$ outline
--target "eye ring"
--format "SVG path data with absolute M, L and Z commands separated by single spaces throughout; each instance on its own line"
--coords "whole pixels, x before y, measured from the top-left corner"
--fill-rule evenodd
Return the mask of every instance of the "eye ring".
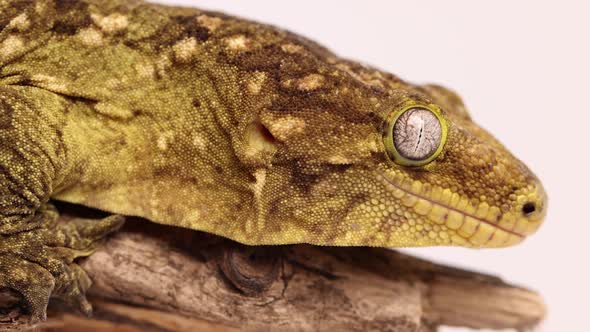
M 446 143 L 448 131 L 448 124 L 441 111 L 437 106 L 430 104 L 429 105 L 423 104 L 414 103 L 393 111 L 388 115 L 384 135 L 384 143 L 389 159 L 395 163 L 403 166 L 416 167 L 427 165 L 438 157 L 442 151 Z M 426 119 L 430 124 L 430 135 L 435 135 L 434 139 L 437 144 L 429 142 L 430 146 L 423 148 L 422 151 L 415 154 L 411 153 L 402 153 L 398 147 L 399 145 L 403 150 L 405 142 L 401 143 L 396 141 L 397 137 L 399 142 L 400 134 L 396 135 L 395 129 L 400 130 L 401 126 L 397 123 L 400 119 L 406 121 L 413 118 Z M 412 115 L 413 112 L 420 115 Z

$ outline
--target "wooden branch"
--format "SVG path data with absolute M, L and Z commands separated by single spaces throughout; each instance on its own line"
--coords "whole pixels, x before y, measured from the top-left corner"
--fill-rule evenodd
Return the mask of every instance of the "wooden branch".
M 49 331 L 195 331 L 279 330 L 284 331 L 435 331 L 439 325 L 448 325 L 494 329 L 525 329 L 535 325 L 544 317 L 545 309 L 541 297 L 529 290 L 509 285 L 494 277 L 442 266 L 386 249 L 317 247 L 308 245 L 248 247 L 214 236 L 182 229 L 152 224 L 143 220 L 130 220 L 123 230 L 111 237 L 90 257 L 80 263 L 94 281 L 89 297 L 94 306 L 93 319 L 82 318 L 56 303 L 50 305 L 49 320 L 36 328 Z M 19 296 L 10 290 L 3 290 L 0 294 L 0 329 L 11 330 L 27 327 L 27 317 Z

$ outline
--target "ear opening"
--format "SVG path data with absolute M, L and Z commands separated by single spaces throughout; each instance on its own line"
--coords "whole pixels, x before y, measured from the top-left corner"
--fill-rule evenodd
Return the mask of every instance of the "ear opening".
M 277 146 L 278 142 L 266 126 L 261 122 L 259 118 L 256 118 L 245 128 L 243 140 L 245 149 L 244 150 L 244 154 L 247 163 L 259 166 L 267 165 L 271 162 L 272 158 L 277 150 Z
M 259 119 L 257 119 L 249 125 L 247 129 L 250 131 L 250 139 L 260 140 L 264 144 L 272 144 L 272 145 L 276 144 L 276 139 L 269 130 L 268 128 L 261 123 Z

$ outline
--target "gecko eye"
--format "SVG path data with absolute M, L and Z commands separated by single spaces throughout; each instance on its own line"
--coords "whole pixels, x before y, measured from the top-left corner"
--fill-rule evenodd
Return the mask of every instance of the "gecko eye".
M 423 160 L 431 156 L 437 149 L 440 144 L 442 131 L 440 122 L 436 116 L 430 111 L 422 108 L 414 108 L 404 111 L 397 119 L 393 128 L 393 142 L 396 149 L 401 156 L 411 160 Z
M 404 109 L 400 112 L 393 112 L 393 116 L 389 124 L 385 139 L 386 146 L 389 156 L 397 163 L 406 166 L 419 166 L 427 164 L 436 158 L 441 152 L 445 142 L 447 129 L 446 123 L 438 109 L 424 106 L 413 106 Z

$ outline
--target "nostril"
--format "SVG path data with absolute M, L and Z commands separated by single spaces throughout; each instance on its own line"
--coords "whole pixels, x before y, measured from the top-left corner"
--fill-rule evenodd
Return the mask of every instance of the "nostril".
M 536 207 L 534 203 L 530 202 L 528 202 L 524 204 L 522 208 L 522 211 L 525 216 L 527 216 L 531 214 L 536 211 Z

